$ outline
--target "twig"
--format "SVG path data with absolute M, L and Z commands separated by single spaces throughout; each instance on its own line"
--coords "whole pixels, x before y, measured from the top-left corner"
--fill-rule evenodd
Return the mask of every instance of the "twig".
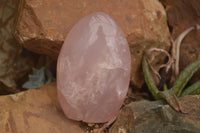
M 117 114 L 116 116 L 115 116 L 101 127 L 98 131 L 97 133 L 101 133 L 101 131 L 102 131 L 109 126 L 114 122 L 121 111 L 121 109 Z
M 157 51 L 158 51 L 166 54 L 168 58 L 168 62 L 165 64 L 160 65 L 158 70 L 157 72 L 149 62 L 148 57 L 147 59 L 148 63 L 154 74 L 158 76 L 159 79 L 161 79 L 160 74 L 158 72 L 161 68 L 166 67 L 166 74 L 168 72 L 170 68 L 174 61 L 171 57 L 170 55 L 166 50 L 158 48 L 152 48 L 148 50 L 145 55 L 147 57 L 152 53 L 150 52 Z
M 172 57 L 175 59 L 176 59 L 175 64 L 175 76 L 176 78 L 179 74 L 179 67 L 180 53 L 180 47 L 183 40 L 189 32 L 190 32 L 195 29 L 198 29 L 200 27 L 198 24 L 197 26 L 193 26 L 187 29 L 179 35 L 177 39 L 172 43 L 174 43 L 173 46 L 174 46 L 172 52 L 173 50 L 172 54 L 173 53 Z M 176 53 L 173 52 L 176 51 Z
M 188 114 L 188 113 L 183 111 L 182 108 L 182 107 L 179 102 L 179 101 L 172 88 L 170 89 L 173 95 L 173 97 L 174 97 L 176 102 L 178 106 L 178 110 L 176 110 L 184 114 Z

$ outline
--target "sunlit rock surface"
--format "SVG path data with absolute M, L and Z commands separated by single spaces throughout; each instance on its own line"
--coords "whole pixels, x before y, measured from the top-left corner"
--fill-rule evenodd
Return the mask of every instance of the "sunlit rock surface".
M 36 89 L 29 90 L 22 92 L 10 95 L 8 95 L 0 96 L 0 111 L 1 109 L 0 118 L 0 133 L 87 133 L 82 129 L 79 127 L 80 123 L 67 119 L 64 115 L 60 106 L 56 94 L 57 96 L 56 89 L 56 83 L 50 83 L 50 84 L 42 86 Z
M 122 31 L 111 17 L 103 13 L 95 13 L 81 19 L 72 29 L 65 40 L 60 52 L 58 60 L 57 69 L 58 97 L 65 114 L 71 119 L 80 120 L 87 122 L 93 122 L 97 123 L 109 121 L 113 117 L 117 114 L 122 104 L 127 92 L 130 78 L 130 70 L 131 62 L 129 48 L 125 37 Z

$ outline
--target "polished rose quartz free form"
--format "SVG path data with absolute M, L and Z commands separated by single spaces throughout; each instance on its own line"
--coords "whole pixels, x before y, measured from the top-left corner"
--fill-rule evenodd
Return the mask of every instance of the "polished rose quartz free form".
M 119 27 L 111 17 L 104 13 L 98 12 L 87 16 L 80 20 L 72 29 L 65 40 L 59 55 L 57 67 L 57 81 L 58 95 L 59 101 L 64 112 L 67 117 L 71 119 L 78 120 L 91 123 L 102 123 L 108 121 L 117 115 L 125 97 L 128 89 L 130 76 L 130 71 L 131 61 L 129 48 L 125 37 L 122 31 Z

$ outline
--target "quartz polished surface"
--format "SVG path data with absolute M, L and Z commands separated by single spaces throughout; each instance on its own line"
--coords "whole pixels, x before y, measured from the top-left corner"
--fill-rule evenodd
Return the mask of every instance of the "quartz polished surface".
M 71 119 L 85 121 L 83 122 L 98 123 L 107 122 L 115 116 L 117 115 L 125 97 L 128 90 L 129 83 L 130 77 L 131 61 L 129 48 L 125 37 L 122 31 L 111 17 L 104 13 L 98 12 L 89 15 L 80 20 L 72 29 L 67 36 L 62 47 L 58 58 L 57 69 L 57 79 L 58 97 L 62 108 L 66 116 Z

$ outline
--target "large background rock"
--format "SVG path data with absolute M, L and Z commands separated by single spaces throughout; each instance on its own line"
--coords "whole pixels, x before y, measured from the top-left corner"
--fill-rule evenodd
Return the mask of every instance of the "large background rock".
M 166 9 L 168 19 L 168 23 L 172 34 L 172 37 L 175 38 L 182 32 L 188 28 L 197 24 L 200 24 L 200 1 L 198 0 L 161 0 Z M 196 31 L 195 30 L 191 32 L 190 32 L 183 41 L 180 52 L 180 69 L 182 70 L 189 64 L 197 59 L 200 59 L 200 30 Z M 197 80 L 199 80 L 200 71 L 197 72 L 194 77 L 191 81 L 194 82 Z
M 140 87 L 143 82 L 140 67 L 143 51 L 152 47 L 157 47 L 165 49 L 168 49 L 170 45 L 169 42 L 169 33 L 166 21 L 166 15 L 164 9 L 160 3 L 156 0 L 123 0 L 125 1 L 117 0 L 112 0 L 108 1 L 102 0 L 96 0 L 95 2 L 92 0 L 76 0 L 78 1 L 71 0 L 65 1 L 59 0 L 55 2 L 54 0 L 42 0 L 38 1 L 30 0 L 25 0 L 24 7 L 22 7 L 23 11 L 19 15 L 17 23 L 16 33 L 15 35 L 19 42 L 26 48 L 37 53 L 44 54 L 48 55 L 56 59 L 62 44 L 67 34 L 71 29 L 75 23 L 85 16 L 91 13 L 99 11 L 104 12 L 110 15 L 117 23 L 121 27 L 125 34 L 129 42 L 132 55 L 132 73 L 131 80 L 134 86 Z M 157 61 L 162 58 L 157 58 L 156 63 Z
M 40 88 L 19 93 L 13 95 L 3 96 L 0 97 L 0 111 L 1 109 L 0 116 L 0 132 L 3 133 L 84 133 L 84 131 L 79 127 L 79 123 L 68 119 L 67 118 L 62 111 L 57 99 L 56 87 L 56 83 L 51 83 Z
M 14 27 L 15 19 L 17 15 L 17 11 L 19 3 L 15 0 L 8 0 L 10 1 L 4 0 L 0 0 L 0 95 L 4 94 L 15 93 L 21 90 L 19 86 L 24 82 L 23 80 L 27 73 L 31 71 L 31 67 L 35 61 L 34 62 L 34 58 L 30 57 L 30 53 L 29 53 L 21 47 L 20 46 L 16 41 L 13 35 L 14 31 Z
M 174 110 L 167 104 L 163 101 L 154 101 L 156 102 L 145 101 L 135 102 L 128 105 L 123 108 L 122 111 L 118 117 L 116 121 L 111 128 L 110 127 L 109 133 L 117 133 L 121 131 L 123 133 L 199 133 L 200 131 L 200 104 L 199 102 L 200 96 L 195 95 L 197 96 L 186 96 L 180 99 L 180 103 L 182 107 L 183 111 L 187 112 L 187 114 L 183 114 Z

